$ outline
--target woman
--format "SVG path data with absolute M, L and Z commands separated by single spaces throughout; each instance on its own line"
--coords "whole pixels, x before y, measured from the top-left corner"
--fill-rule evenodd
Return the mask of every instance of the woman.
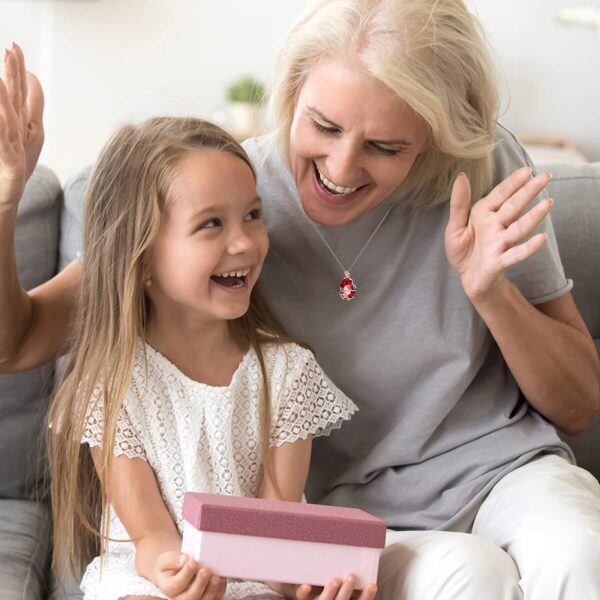
M 532 176 L 526 155 L 511 135 L 496 124 L 498 102 L 486 45 L 478 24 L 461 0 L 328 0 L 313 5 L 286 38 L 277 66 L 271 98 L 273 134 L 245 143 L 256 167 L 272 247 L 264 269 L 264 283 L 290 333 L 311 344 L 328 375 L 362 408 L 351 424 L 315 445 L 309 484 L 309 501 L 358 506 L 386 519 L 390 528 L 378 581 L 382 598 L 538 599 L 595 597 L 600 592 L 600 487 L 592 476 L 572 464 L 572 456 L 548 421 L 572 434 L 583 430 L 599 406 L 598 360 L 593 343 L 577 311 L 559 259 L 544 189 L 551 175 Z M 4 235 L 0 252 L 2 354 L 6 371 L 25 369 L 66 351 L 65 329 L 82 267 L 77 260 L 51 281 L 26 295 L 17 284 L 11 248 Z M 6 209 L 0 227 L 12 232 L 15 210 Z

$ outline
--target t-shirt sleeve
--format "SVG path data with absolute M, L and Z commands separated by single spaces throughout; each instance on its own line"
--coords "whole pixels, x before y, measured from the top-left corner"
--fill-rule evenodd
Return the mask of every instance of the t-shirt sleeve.
M 358 410 L 357 406 L 329 379 L 318 364 L 312 352 L 298 346 L 287 346 L 286 351 L 286 368 L 282 383 L 275 399 L 270 438 L 270 446 L 276 446 L 306 438 L 310 435 L 314 437 L 326 435 L 338 428 Z
M 548 238 L 541 248 L 529 258 L 507 269 L 507 276 L 519 289 L 524 296 L 533 304 L 545 302 L 559 297 L 570 291 L 573 286 L 573 281 L 565 277 L 564 269 L 560 258 L 555 234 L 550 215 L 544 218 L 531 235 L 545 232 Z M 535 167 L 526 152 L 513 135 L 507 130 L 499 125 L 498 130 L 497 144 L 494 154 L 494 186 L 506 178 L 515 170 L 527 165 L 533 167 L 536 174 Z M 529 205 L 528 210 L 548 196 L 544 189 Z
M 115 434 L 114 451 L 115 456 L 125 455 L 129 458 L 139 458 L 147 460 L 143 445 L 128 415 L 126 408 L 126 401 L 124 401 L 117 420 L 117 426 Z M 88 443 L 91 447 L 98 446 L 102 446 L 103 438 L 103 398 L 99 387 L 96 387 L 89 404 L 81 443 Z

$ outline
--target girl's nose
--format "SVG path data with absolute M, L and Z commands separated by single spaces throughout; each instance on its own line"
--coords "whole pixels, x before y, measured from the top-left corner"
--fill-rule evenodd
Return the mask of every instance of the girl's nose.
M 233 228 L 228 240 L 228 252 L 233 255 L 243 254 L 251 251 L 255 248 L 255 243 L 252 237 L 249 235 L 244 226 Z

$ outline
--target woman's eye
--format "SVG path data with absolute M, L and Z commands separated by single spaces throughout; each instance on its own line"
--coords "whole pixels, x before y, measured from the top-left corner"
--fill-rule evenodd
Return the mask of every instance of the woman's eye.
M 248 221 L 256 220 L 261 218 L 262 216 L 262 209 L 257 208 L 249 212 L 245 220 Z
M 313 120 L 312 122 L 314 127 L 320 132 L 329 135 L 333 135 L 337 133 L 339 133 L 339 129 L 334 127 L 328 127 L 318 122 Z
M 394 150 L 382 147 L 377 144 L 373 143 L 370 144 L 371 149 L 380 154 L 384 156 L 396 156 L 399 152 L 398 150 Z

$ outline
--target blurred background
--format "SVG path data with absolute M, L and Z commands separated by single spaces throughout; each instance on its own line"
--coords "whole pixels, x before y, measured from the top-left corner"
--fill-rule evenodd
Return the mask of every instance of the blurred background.
M 277 50 L 291 26 L 309 0 L 228 0 L 220 3 L 213 0 L 0 0 L 0 48 L 8 47 L 14 39 L 24 47 L 29 69 L 38 75 L 46 93 L 46 142 L 41 161 L 53 168 L 63 182 L 82 167 L 92 162 L 110 133 L 122 123 L 160 114 L 199 116 L 216 120 L 235 129 L 240 138 L 256 127 L 251 120 L 237 121 L 228 100 L 256 100 L 258 84 L 242 80 L 248 76 L 263 84 L 268 80 Z M 468 4 L 482 21 L 495 51 L 503 93 L 502 123 L 522 137 L 535 161 L 554 162 L 600 161 L 600 0 L 469 0 Z

